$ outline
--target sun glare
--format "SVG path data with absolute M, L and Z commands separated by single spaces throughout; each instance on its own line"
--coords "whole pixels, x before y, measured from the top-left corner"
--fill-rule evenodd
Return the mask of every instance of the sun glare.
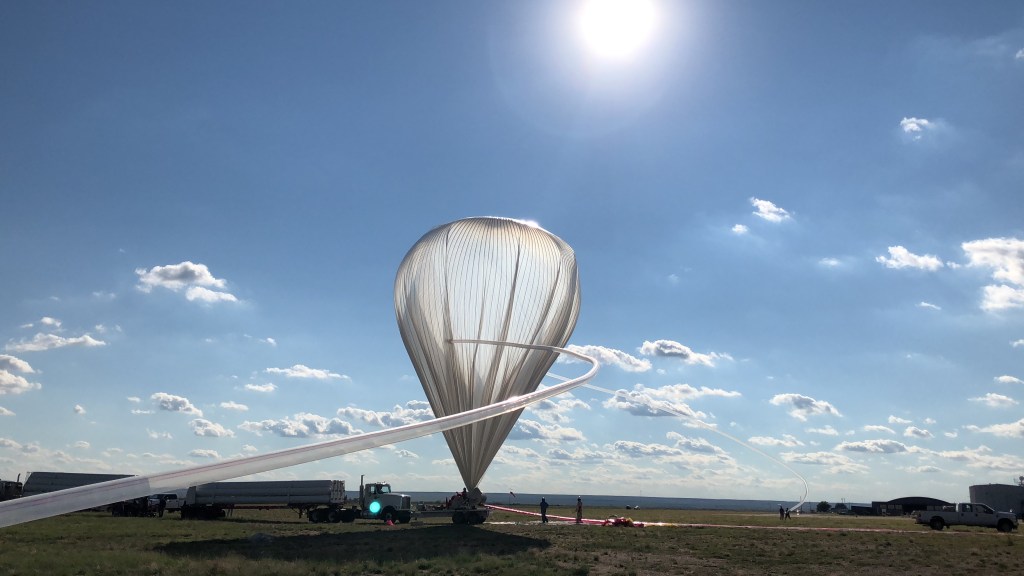
M 588 50 L 595 55 L 603 59 L 619 61 L 627 60 L 637 55 L 646 44 L 651 40 L 657 24 L 657 12 L 653 0 L 586 0 L 578 16 L 578 29 Z

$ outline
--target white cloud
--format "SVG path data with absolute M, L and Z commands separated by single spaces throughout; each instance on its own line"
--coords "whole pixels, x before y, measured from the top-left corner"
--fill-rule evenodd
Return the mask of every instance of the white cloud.
M 984 286 L 981 308 L 985 310 L 997 310 L 1024 307 L 1024 240 L 1013 238 L 989 238 L 964 243 L 960 245 L 969 258 L 968 267 L 984 267 L 993 269 L 992 279 L 1001 283 Z
M 31 382 L 19 375 L 12 374 L 4 370 L 0 370 L 0 396 L 8 394 L 20 394 L 28 391 L 42 389 L 42 384 Z
M 187 289 L 185 295 L 187 300 L 192 301 L 197 301 L 209 303 L 226 302 L 238 302 L 237 298 L 232 294 L 224 292 L 215 291 L 199 286 L 192 286 Z
M 1007 408 L 1019 404 L 1019 402 L 1007 396 L 994 393 L 988 393 L 981 397 L 969 398 L 969 401 L 980 403 L 992 408 Z
M 910 424 L 912 421 L 893 415 L 889 415 L 887 422 L 891 424 Z
M 206 449 L 195 449 L 189 452 L 189 456 L 203 458 L 207 458 L 216 460 L 220 460 L 222 458 L 216 450 Z
M 998 383 L 1005 384 L 1024 384 L 1024 380 L 1013 376 L 1007 375 L 997 376 L 994 380 Z
M 919 141 L 928 133 L 932 132 L 940 128 L 939 122 L 934 122 L 924 118 L 904 117 L 900 122 L 900 127 L 903 133 L 912 141 Z
M 876 453 L 883 453 L 887 454 L 902 453 L 910 451 L 908 447 L 902 443 L 894 440 L 882 439 L 850 442 L 843 442 L 836 446 L 837 450 L 853 452 Z
M 276 420 L 270 419 L 256 422 L 248 421 L 242 423 L 239 428 L 258 434 L 265 432 L 272 433 L 279 436 L 303 438 L 325 436 L 352 435 L 362 433 L 362 430 L 357 429 L 347 422 L 336 418 L 329 419 L 321 416 L 309 413 L 300 413 L 291 418 Z
M 782 439 L 771 437 L 752 437 L 748 439 L 749 443 L 757 445 L 768 446 L 795 447 L 802 446 L 805 444 L 792 435 L 785 434 Z
M 150 397 L 157 405 L 160 410 L 174 412 L 180 412 L 193 415 L 202 416 L 202 411 L 196 407 L 186 398 L 161 392 L 157 392 Z
M 191 421 L 190 426 L 193 432 L 196 436 L 207 437 L 234 437 L 234 431 L 227 429 L 221 425 L 205 419 L 198 418 Z
M 245 384 L 244 389 L 250 391 L 262 393 L 267 393 L 272 392 L 277 389 L 276 385 L 272 383 L 262 384 L 250 384 Z
M 73 445 L 74 448 L 79 449 L 86 450 L 90 448 L 91 446 L 89 442 L 85 441 L 76 441 Z
M 0 417 L 5 416 L 14 416 L 15 414 L 14 412 L 2 406 L 0 406 Z
M 1024 346 L 1024 339 L 1020 339 L 1011 342 L 1011 347 L 1015 347 L 1013 348 Z
M 918 307 L 932 310 L 941 311 L 941 307 L 937 306 L 937 305 L 922 301 L 918 305 Z
M 860 474 L 869 472 L 870 468 L 864 465 L 857 463 L 846 456 L 829 452 L 800 453 L 790 452 L 779 454 L 785 462 L 823 466 L 827 467 L 828 472 L 834 474 Z
M 126 400 L 131 403 L 139 404 L 142 401 L 140 397 L 132 396 L 128 397 L 126 397 Z
M 74 413 L 78 415 L 82 415 L 86 413 L 86 409 L 80 405 L 76 404 L 73 409 Z
M 368 424 L 383 428 L 395 427 L 433 419 L 434 415 L 428 402 L 415 400 L 407 402 L 405 407 L 397 405 L 389 412 L 367 410 L 351 407 L 342 408 L 337 410 L 338 416 L 354 420 L 360 420 Z
M 575 345 L 568 345 L 566 349 L 582 354 L 593 357 L 602 365 L 616 366 L 628 372 L 645 372 L 651 369 L 650 361 L 637 358 L 619 350 L 596 345 L 579 346 Z M 575 363 L 580 361 L 573 358 L 560 356 L 558 362 Z
M 807 429 L 807 432 L 831 436 L 837 436 L 839 433 L 835 428 L 830 425 L 827 425 L 821 428 L 815 428 Z
M 228 410 L 237 411 L 248 411 L 249 409 L 247 405 L 234 402 L 233 401 L 220 402 L 220 407 Z
M 549 423 L 566 423 L 572 420 L 567 414 L 576 409 L 590 410 L 590 406 L 581 400 L 569 394 L 563 395 L 555 399 L 549 399 L 538 402 L 529 407 L 530 412 L 542 420 Z
M 763 200 L 752 197 L 749 202 L 757 209 L 753 214 L 767 221 L 777 223 L 791 218 L 790 214 L 784 209 L 767 200 Z
M 866 425 L 861 429 L 866 432 L 883 432 L 891 434 L 895 434 L 895 430 L 886 426 L 878 425 Z
M 1003 424 L 998 424 L 982 427 L 971 425 L 965 426 L 965 429 L 974 432 L 986 433 L 1001 437 L 1016 438 L 1024 438 L 1024 418 L 1015 422 Z
M 186 261 L 174 265 L 156 266 L 148 270 L 141 268 L 134 270 L 139 277 L 138 289 L 145 293 L 150 293 L 154 287 L 161 287 L 176 292 L 186 289 L 186 298 L 191 301 L 198 300 L 204 302 L 236 302 L 237 298 L 229 293 L 210 289 L 222 289 L 226 287 L 226 280 L 215 278 L 210 272 L 206 265 Z
M 297 364 L 289 368 L 269 368 L 265 369 L 265 373 L 283 375 L 288 378 L 301 378 L 322 380 L 339 379 L 349 380 L 349 376 L 331 372 L 328 370 L 311 368 L 301 364 Z
M 830 257 L 828 258 L 823 258 L 818 261 L 818 265 L 828 268 L 833 268 L 841 266 L 841 262 L 839 259 Z
M 713 352 L 709 354 L 698 353 L 681 343 L 670 340 L 657 340 L 653 342 L 645 341 L 639 349 L 641 354 L 647 356 L 654 356 L 678 358 L 689 365 L 702 365 L 711 367 L 715 367 L 715 361 L 719 359 L 733 359 L 727 354 L 721 354 Z
M 748 233 L 749 229 L 746 225 L 740 224 L 735 224 L 731 229 L 732 232 L 737 235 L 743 235 Z
M 27 373 L 35 373 L 29 363 L 13 356 L 0 354 L 0 371 Z
M 19 352 L 30 352 L 50 350 L 71 346 L 94 347 L 105 346 L 106 342 L 94 338 L 88 334 L 78 337 L 74 337 L 68 338 L 54 334 L 37 333 L 31 340 L 23 340 L 5 345 L 6 351 Z
M 912 253 L 902 246 L 892 246 L 888 248 L 889 257 L 883 256 L 878 256 L 874 259 L 888 268 L 892 269 L 913 268 L 931 271 L 934 271 L 944 266 L 942 261 L 935 256 L 931 255 L 920 256 Z
M 904 431 L 903 436 L 906 437 L 926 439 L 930 439 L 934 437 L 934 436 L 930 431 L 913 426 L 908 426 Z
M 585 439 L 582 432 L 574 428 L 551 424 L 546 425 L 536 421 L 525 419 L 520 419 L 513 428 L 508 437 L 513 440 L 539 440 L 543 442 L 552 442 L 557 443 L 564 442 L 581 441 Z
M 604 408 L 623 410 L 631 414 L 641 416 L 681 416 L 704 421 L 708 416 L 704 413 L 693 409 L 685 402 L 706 396 L 729 397 L 741 397 L 739 392 L 703 387 L 699 389 L 687 384 L 670 385 L 659 388 L 648 388 L 641 384 L 636 384 L 632 390 L 617 389 L 614 396 L 603 403 Z
M 808 416 L 821 415 L 826 415 L 841 416 L 840 412 L 828 402 L 824 401 L 820 401 L 803 395 L 791 393 L 779 394 L 770 399 L 770 403 L 777 406 L 790 406 L 789 414 L 793 417 L 802 421 L 806 421 Z
M 1016 52 L 1015 57 L 1016 60 L 1024 60 L 1024 47 Z
M 259 341 L 267 344 L 273 347 L 277 347 L 277 342 L 274 338 L 268 337 L 264 339 L 260 339 Z

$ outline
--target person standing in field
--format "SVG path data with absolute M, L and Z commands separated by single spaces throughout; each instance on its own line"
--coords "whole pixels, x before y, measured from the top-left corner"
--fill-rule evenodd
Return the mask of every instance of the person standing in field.
M 783 520 L 784 518 L 785 510 L 784 512 L 784 508 L 780 503 L 779 510 L 779 514 L 780 520 Z
M 582 498 L 578 497 L 577 501 L 576 510 L 576 524 L 582 524 L 583 507 Z
M 540 504 L 541 519 L 542 523 L 548 523 L 547 511 L 549 505 L 544 497 L 542 497 Z

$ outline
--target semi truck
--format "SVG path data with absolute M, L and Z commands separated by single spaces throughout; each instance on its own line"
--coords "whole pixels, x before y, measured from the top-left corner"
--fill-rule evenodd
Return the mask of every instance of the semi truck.
M 924 510 L 915 512 L 915 522 L 921 524 L 927 524 L 934 530 L 942 530 L 948 526 L 960 525 L 990 527 L 996 528 L 1001 532 L 1010 532 L 1018 527 L 1018 521 L 1014 513 L 1004 512 L 997 512 L 987 505 L 980 503 L 961 503 L 955 506 L 945 507 L 941 510 Z
M 359 496 L 355 501 L 347 497 L 344 480 L 268 481 L 244 482 L 217 482 L 190 487 L 183 499 L 167 501 L 166 511 L 180 511 L 182 519 L 209 519 L 223 517 L 232 509 L 249 509 L 290 508 L 307 517 L 310 522 L 319 523 L 353 522 L 357 519 L 378 520 L 390 519 L 394 522 L 407 523 L 412 519 L 411 499 L 408 495 L 393 493 L 390 484 L 383 482 L 365 483 L 361 476 Z

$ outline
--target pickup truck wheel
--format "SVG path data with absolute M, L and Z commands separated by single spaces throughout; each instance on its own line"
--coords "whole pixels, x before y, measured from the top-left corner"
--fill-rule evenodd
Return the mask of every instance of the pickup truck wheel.
M 997 525 L 997 530 L 1000 532 L 1011 532 L 1013 528 L 1013 525 L 1011 521 L 1007 519 L 1001 519 Z
M 931 519 L 929 524 L 932 529 L 940 531 L 944 529 L 945 525 L 944 520 L 939 517 L 935 517 Z

